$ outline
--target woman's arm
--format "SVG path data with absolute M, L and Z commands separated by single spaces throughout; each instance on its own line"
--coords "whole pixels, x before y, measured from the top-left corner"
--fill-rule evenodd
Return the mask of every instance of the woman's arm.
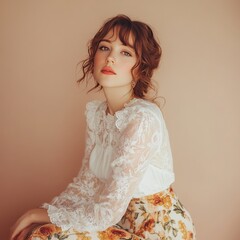
M 93 197 L 98 189 L 99 185 L 98 179 L 89 171 L 88 163 L 90 154 L 95 143 L 94 134 L 92 130 L 92 126 L 90 126 L 89 122 L 94 120 L 94 115 L 99 104 L 99 102 L 92 102 L 87 105 L 86 115 L 87 119 L 86 144 L 84 157 L 82 161 L 82 166 L 77 177 L 74 178 L 73 182 L 69 184 L 65 191 L 64 191 L 58 196 L 54 198 L 50 204 L 45 203 L 39 208 L 29 210 L 18 219 L 11 229 L 10 240 L 22 240 L 27 233 L 37 224 L 42 224 L 52 222 L 47 209 L 52 205 L 58 209 L 65 209 L 73 207 L 76 200 L 80 203 L 90 202 Z M 63 218 L 63 222 L 65 221 Z
M 24 214 L 18 219 L 14 225 L 11 230 L 10 239 L 13 240 L 22 240 L 28 233 L 31 229 L 32 224 L 42 223 L 42 224 L 46 223 L 51 222 L 51 214 L 49 218 L 48 207 L 53 205 L 59 209 L 65 209 L 74 205 L 74 202 L 77 195 L 78 202 L 85 202 L 89 201 L 94 194 L 94 190 L 98 187 L 94 187 L 97 183 L 98 180 L 89 172 L 88 167 L 88 160 L 89 156 L 92 146 L 92 142 L 89 137 L 89 133 L 87 133 L 86 141 L 86 145 L 85 155 L 82 163 L 82 167 L 78 175 L 73 182 L 69 184 L 66 190 L 52 200 L 51 204 L 45 204 L 40 208 L 31 209 Z

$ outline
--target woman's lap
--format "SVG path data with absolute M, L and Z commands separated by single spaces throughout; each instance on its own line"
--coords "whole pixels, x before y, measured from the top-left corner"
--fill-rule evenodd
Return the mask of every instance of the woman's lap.
M 153 240 L 162 239 L 166 240 L 181 239 L 187 240 L 196 239 L 195 234 L 194 226 L 190 215 L 180 202 L 171 187 L 170 188 L 162 192 L 141 198 L 135 198 L 131 201 L 125 214 L 119 223 L 115 226 L 111 226 L 107 230 L 99 232 L 79 232 L 72 229 L 68 231 L 61 231 L 61 229 L 53 224 L 46 224 L 35 229 L 27 240 L 57 240 L 55 239 L 64 240 L 96 240 L 121 240 L 127 239 L 132 240 L 139 240 L 146 239 Z
M 49 223 L 50 224 L 45 224 L 35 229 L 31 235 L 28 239 L 29 240 L 93 240 L 97 239 L 98 240 L 105 240 L 109 239 L 114 240 L 125 240 L 123 239 L 130 240 L 142 240 L 142 238 L 130 233 L 127 231 L 116 225 L 116 226 L 109 227 L 107 230 L 99 232 L 80 232 L 76 231 L 73 229 L 71 229 L 67 231 L 61 231 L 61 229 L 57 227 L 53 224 Z

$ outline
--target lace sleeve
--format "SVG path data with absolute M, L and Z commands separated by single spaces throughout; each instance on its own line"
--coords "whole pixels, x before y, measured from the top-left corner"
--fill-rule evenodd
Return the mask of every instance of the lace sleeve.
M 94 198 L 99 190 L 101 183 L 97 177 L 90 171 L 89 166 L 89 160 L 90 154 L 95 144 L 95 139 L 93 129 L 93 125 L 94 113 L 96 110 L 96 104 L 92 103 L 87 105 L 86 118 L 87 116 L 87 128 L 86 135 L 85 152 L 84 156 L 82 160 L 82 166 L 77 176 L 73 180 L 73 182 L 68 185 L 65 191 L 64 191 L 58 196 L 54 197 L 50 204 L 46 203 L 42 204 L 41 208 L 46 208 L 51 221 L 64 229 L 69 229 L 72 225 L 72 221 L 68 219 L 68 212 L 76 208 L 76 205 L 89 204 L 94 202 Z
M 129 122 L 124 129 L 121 130 L 121 135 L 115 153 L 114 159 L 111 165 L 112 170 L 112 174 L 110 178 L 101 189 L 99 189 L 98 195 L 94 202 L 90 202 L 76 201 L 74 205 L 72 206 L 62 208 L 56 211 L 54 206 L 54 211 L 50 208 L 51 221 L 54 219 L 54 223 L 65 229 L 72 227 L 79 231 L 99 231 L 104 230 L 110 226 L 115 224 L 122 218 L 133 195 L 137 186 L 140 182 L 145 171 L 149 165 L 149 161 L 156 151 L 161 137 L 160 124 L 159 120 L 151 113 L 139 111 Z

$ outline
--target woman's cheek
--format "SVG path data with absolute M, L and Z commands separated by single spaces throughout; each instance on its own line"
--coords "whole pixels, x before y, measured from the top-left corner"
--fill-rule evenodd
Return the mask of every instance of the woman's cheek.
M 104 54 L 96 53 L 96 54 L 94 58 L 94 64 L 95 66 L 102 65 L 105 63 L 105 58 Z

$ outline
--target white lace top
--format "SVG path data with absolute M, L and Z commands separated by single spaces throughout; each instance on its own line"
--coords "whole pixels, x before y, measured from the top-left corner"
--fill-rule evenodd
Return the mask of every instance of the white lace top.
M 54 198 L 50 204 L 45 203 L 41 206 L 47 209 L 51 222 L 65 230 L 73 228 L 79 231 L 99 231 L 104 230 L 120 221 L 126 210 L 130 201 L 134 197 L 140 197 L 161 191 L 169 187 L 174 181 L 174 176 L 172 162 L 172 158 L 168 135 L 164 120 L 160 110 L 155 104 L 145 100 L 135 98 L 126 104 L 122 110 L 116 112 L 114 116 L 106 113 L 107 106 L 106 102 L 97 101 L 89 102 L 86 108 L 87 128 L 86 145 L 85 154 L 82 163 L 82 167 L 77 177 L 68 185 L 67 189 L 58 196 Z

